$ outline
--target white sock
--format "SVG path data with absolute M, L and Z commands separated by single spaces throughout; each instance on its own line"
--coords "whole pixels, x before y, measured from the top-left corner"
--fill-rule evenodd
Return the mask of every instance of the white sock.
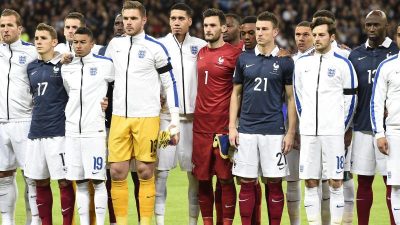
M 343 184 L 340 188 L 336 188 L 330 187 L 330 191 L 331 197 L 330 202 L 331 222 L 332 225 L 340 225 L 342 221 L 344 209 L 344 201 L 343 188 Z
M 308 223 L 311 225 L 320 225 L 321 223 L 320 210 L 321 212 L 321 201 L 318 192 L 318 187 L 310 188 L 305 188 L 304 202 Z
M 1 217 L 2 215 L 2 225 L 15 225 L 15 220 L 14 216 L 18 191 L 15 177 L 15 173 L 14 175 L 8 177 L 0 178 L 0 211 L 2 212 Z
M 354 183 L 353 179 L 351 179 L 349 180 L 344 182 L 343 186 L 344 202 L 345 203 L 343 215 L 343 225 L 352 225 L 353 223 L 353 214 L 355 193 L 354 192 Z
M 79 183 L 77 181 L 76 186 L 77 186 L 76 193 L 76 201 L 78 208 L 78 212 L 80 219 L 80 224 L 83 225 L 90 225 L 90 216 L 89 212 L 90 204 L 90 196 L 88 188 L 88 182 L 85 182 Z
M 28 186 L 28 196 L 30 208 L 31 216 L 31 222 L 28 224 L 26 225 L 41 225 L 41 221 L 40 219 L 38 210 L 36 202 L 36 183 L 33 179 L 27 178 L 25 178 L 26 182 Z
M 198 200 L 198 181 L 193 175 L 191 172 L 187 172 L 188 181 L 189 181 L 188 191 L 189 211 L 189 225 L 197 225 L 197 223 L 199 215 L 200 210 Z
M 95 210 L 96 218 L 96 224 L 99 225 L 104 225 L 105 221 L 105 217 L 107 209 L 108 200 L 108 196 L 106 187 L 105 182 L 101 182 L 101 183 L 93 185 L 95 190 L 94 197 Z
M 391 196 L 392 211 L 394 219 L 396 224 L 400 224 L 400 186 L 398 185 L 392 185 Z
M 322 225 L 330 225 L 331 221 L 330 206 L 330 195 L 329 182 L 327 181 L 323 181 L 325 182 L 321 182 L 321 211 Z
M 32 214 L 30 205 L 29 194 L 29 190 L 27 182 L 27 178 L 24 177 L 24 182 L 25 186 L 24 193 L 25 206 L 26 212 L 26 218 L 25 225 L 31 225 L 32 221 Z
M 166 185 L 169 171 L 157 171 L 156 174 L 156 179 L 155 183 L 156 189 L 155 208 L 155 212 L 157 225 L 164 225 L 165 205 L 167 194 L 167 189 Z
M 300 181 L 289 181 L 291 182 L 287 182 L 287 194 L 286 192 L 287 207 L 291 225 L 300 225 L 300 210 L 301 194 L 301 190 Z

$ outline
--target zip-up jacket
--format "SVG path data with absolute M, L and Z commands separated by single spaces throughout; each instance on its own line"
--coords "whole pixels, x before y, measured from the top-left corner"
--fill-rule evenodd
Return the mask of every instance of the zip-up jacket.
M 69 96 L 69 99 L 65 110 L 66 120 L 66 136 L 78 136 L 83 137 L 106 136 L 105 127 L 105 116 L 100 103 L 106 95 L 108 86 L 108 83 L 114 79 L 114 68 L 111 59 L 91 53 L 84 57 L 75 57 L 70 64 L 64 65 L 62 67 L 61 72 L 65 88 Z
M 27 68 L 28 64 L 37 58 L 37 53 L 35 48 L 32 44 L 18 40 L 10 45 L 5 43 L 0 44 L 0 118 L 0 122 L 19 121 L 30 121 L 32 109 L 33 104 L 27 72 Z
M 350 61 L 337 53 L 333 50 L 331 50 L 323 55 L 316 53 L 314 55 L 301 57 L 296 62 L 294 76 L 294 88 L 296 104 L 296 108 L 299 116 L 300 130 L 300 134 L 305 135 L 343 135 L 350 124 L 356 104 L 356 99 L 357 77 Z
M 125 117 L 154 117 L 159 116 L 161 107 L 160 104 L 160 95 L 161 83 L 166 91 L 168 105 L 170 113 L 178 116 L 179 108 L 178 94 L 175 80 L 170 61 L 170 56 L 165 46 L 153 38 L 143 32 L 134 36 L 114 37 L 110 42 L 107 48 L 105 55 L 113 60 L 115 71 L 115 79 L 113 97 L 113 114 Z
M 167 49 L 171 57 L 171 62 L 173 69 L 177 86 L 179 101 L 179 112 L 182 116 L 186 116 L 186 114 L 193 114 L 194 110 L 197 91 L 197 55 L 200 49 L 207 44 L 204 40 L 191 36 L 187 33 L 183 42 L 181 44 L 172 33 L 171 33 L 159 40 Z M 166 103 L 162 110 L 162 116 L 164 116 L 164 113 L 168 113 L 168 106 Z
M 378 68 L 374 80 L 370 105 L 371 113 L 371 125 L 377 139 L 385 136 L 385 135 L 400 135 L 400 70 L 399 66 L 400 60 L 398 55 L 395 55 L 383 61 Z M 387 112 L 387 117 L 384 122 L 384 110 L 386 106 Z M 386 133 L 384 127 L 384 123 L 386 127 Z

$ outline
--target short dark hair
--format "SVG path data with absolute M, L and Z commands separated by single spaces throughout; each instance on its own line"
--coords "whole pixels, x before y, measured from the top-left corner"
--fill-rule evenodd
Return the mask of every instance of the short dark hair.
M 93 39 L 93 34 L 91 30 L 89 28 L 85 27 L 81 27 L 77 29 L 74 34 L 87 35 L 89 36 L 92 41 Z
M 226 23 L 226 18 L 224 14 L 221 10 L 213 8 L 208 8 L 210 9 L 206 9 L 203 13 L 203 20 L 208 17 L 217 16 L 219 19 L 221 25 L 225 25 Z
M 83 14 L 79 12 L 72 12 L 70 13 L 65 17 L 64 22 L 68 19 L 76 19 L 80 21 L 81 25 L 82 26 L 86 26 L 85 22 L 85 18 Z
M 47 31 L 49 32 L 52 39 L 57 39 L 57 33 L 55 29 L 51 26 L 44 23 L 40 23 L 36 28 L 36 31 Z
M 187 4 L 183 3 L 177 3 L 175 4 L 171 7 L 170 12 L 173 10 L 180 10 L 185 11 L 189 18 L 192 18 L 194 13 L 193 9 L 188 6 Z
M 311 22 L 307 21 L 300 21 L 302 22 L 298 23 L 296 27 L 311 27 Z
M 241 24 L 252 23 L 256 23 L 257 19 L 257 17 L 255 16 L 247 16 L 243 19 Z
M 311 23 L 311 27 L 312 31 L 315 27 L 322 25 L 327 25 L 328 27 L 328 31 L 329 35 L 337 34 L 336 33 L 336 27 L 334 21 L 328 18 L 324 17 L 318 17 Z
M 125 10 L 130 9 L 138 9 L 142 17 L 146 17 L 146 10 L 144 6 L 141 2 L 137 1 L 125 1 L 123 5 L 123 7 L 121 13 Z
M 326 17 L 330 19 L 334 22 L 335 22 L 335 17 L 334 13 L 328 10 L 324 10 L 326 9 L 322 10 L 319 10 L 313 14 L 313 18 L 324 17 Z
M 276 15 L 270 12 L 266 11 L 261 13 L 257 16 L 257 21 L 269 21 L 273 24 L 273 28 L 279 28 L 279 21 L 277 17 L 275 16 Z
M 4 9 L 1 14 L 1 17 L 10 16 L 15 16 L 16 20 L 16 22 L 17 26 L 21 26 L 22 25 L 21 18 L 20 14 L 16 11 L 11 9 Z
M 239 25 L 241 24 L 241 17 L 238 15 L 234 13 L 229 13 L 225 14 L 226 19 L 228 17 L 234 18 L 232 19 L 236 20 Z

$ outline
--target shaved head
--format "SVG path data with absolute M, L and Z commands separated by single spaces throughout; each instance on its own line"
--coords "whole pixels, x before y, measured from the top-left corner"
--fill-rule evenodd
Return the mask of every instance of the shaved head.
M 374 10 L 370 12 L 369 12 L 366 17 L 367 18 L 371 16 L 375 16 L 379 17 L 387 22 L 387 18 L 385 13 L 383 11 L 379 10 Z
M 366 16 L 365 23 L 365 30 L 367 34 L 368 38 L 368 44 L 373 48 L 375 48 L 382 44 L 386 37 L 387 33 L 388 23 L 386 15 L 383 11 L 379 10 L 373 10 Z

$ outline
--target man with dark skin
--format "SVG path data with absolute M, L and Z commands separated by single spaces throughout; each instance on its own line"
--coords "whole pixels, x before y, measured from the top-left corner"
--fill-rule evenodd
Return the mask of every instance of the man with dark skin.
M 227 42 L 236 47 L 242 48 L 242 44 L 243 45 L 240 39 L 240 22 L 241 18 L 238 15 L 231 13 L 225 15 L 226 17 L 226 22 L 227 28 L 226 32 L 223 33 L 223 38 L 225 42 Z
M 244 46 L 245 50 L 252 49 L 256 46 L 257 42 L 256 41 L 256 37 L 255 33 L 256 29 L 256 22 L 257 18 L 254 16 L 248 16 L 243 19 L 242 24 L 240 28 L 240 35 L 241 39 L 244 43 Z

